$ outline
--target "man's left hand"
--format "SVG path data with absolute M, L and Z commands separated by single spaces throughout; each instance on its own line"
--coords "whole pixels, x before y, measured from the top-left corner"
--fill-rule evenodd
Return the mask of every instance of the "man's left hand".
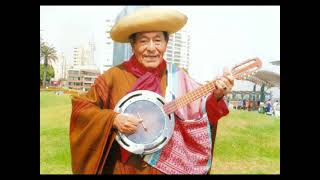
M 213 92 L 213 93 L 217 100 L 219 100 L 225 95 L 226 95 L 231 92 L 232 89 L 234 84 L 234 76 L 233 78 L 232 74 L 228 68 L 224 68 L 223 76 L 218 77 L 215 82 L 215 88 Z

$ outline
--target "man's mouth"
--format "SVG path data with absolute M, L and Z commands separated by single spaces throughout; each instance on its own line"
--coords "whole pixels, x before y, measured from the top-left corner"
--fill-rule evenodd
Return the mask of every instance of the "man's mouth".
M 156 58 L 160 56 L 156 55 L 146 55 L 143 57 L 148 58 Z

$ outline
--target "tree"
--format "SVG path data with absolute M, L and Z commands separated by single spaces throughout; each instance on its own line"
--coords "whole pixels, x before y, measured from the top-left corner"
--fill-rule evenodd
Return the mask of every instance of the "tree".
M 47 69 L 46 82 L 49 81 L 50 81 L 50 79 L 54 77 L 54 70 L 52 66 L 50 65 L 48 65 Z M 44 64 L 41 64 L 40 67 L 40 82 L 43 82 L 44 78 Z
M 44 71 L 43 84 L 42 82 L 43 87 L 46 87 L 46 78 L 47 80 L 46 75 L 47 77 L 48 64 L 49 62 L 53 62 L 58 59 L 56 53 L 57 53 L 54 47 L 49 46 L 47 43 L 43 42 L 41 45 L 41 57 L 45 58 L 44 59 Z

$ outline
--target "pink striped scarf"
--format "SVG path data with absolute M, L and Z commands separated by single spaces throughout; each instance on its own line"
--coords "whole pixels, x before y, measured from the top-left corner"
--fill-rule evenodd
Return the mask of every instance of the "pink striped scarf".
M 173 136 L 164 148 L 150 155 L 145 156 L 144 160 L 149 164 L 166 174 L 206 174 L 210 168 L 211 164 L 211 152 L 212 148 L 211 137 L 209 122 L 206 115 L 203 110 L 204 102 L 203 104 L 204 99 L 200 99 L 180 109 L 175 112 L 175 126 Z M 173 73 L 167 75 L 172 75 L 173 79 L 173 90 L 176 97 L 182 96 L 187 92 L 201 86 L 193 80 L 183 71 L 179 69 L 173 64 Z M 190 122 L 184 120 L 195 120 Z

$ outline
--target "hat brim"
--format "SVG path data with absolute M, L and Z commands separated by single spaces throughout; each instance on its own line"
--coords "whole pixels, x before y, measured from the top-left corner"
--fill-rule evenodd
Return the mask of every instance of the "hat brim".
M 188 18 L 183 14 L 175 10 L 169 9 L 147 8 L 143 8 L 145 9 L 138 10 L 129 15 L 124 17 L 117 22 L 110 31 L 110 35 L 113 40 L 117 42 L 124 43 L 129 42 L 129 36 L 135 33 L 140 32 L 161 31 L 165 31 L 171 34 L 176 32 L 180 30 L 186 23 Z

